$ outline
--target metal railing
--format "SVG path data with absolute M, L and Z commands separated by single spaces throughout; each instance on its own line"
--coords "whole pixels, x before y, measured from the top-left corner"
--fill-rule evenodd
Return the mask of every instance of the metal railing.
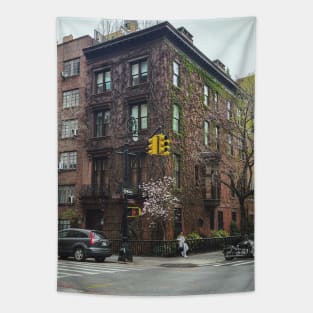
M 80 197 L 105 197 L 109 196 L 110 193 L 108 188 L 103 187 L 105 186 L 89 185 L 82 185 L 81 188 L 80 193 Z
M 160 240 L 129 240 L 128 243 L 133 255 L 136 256 L 150 256 L 173 257 L 179 255 L 178 246 L 177 240 L 164 241 Z M 187 239 L 188 244 L 190 253 L 195 253 L 208 252 L 222 250 L 225 245 L 232 244 L 237 244 L 241 240 L 241 236 L 231 236 L 229 237 L 221 238 L 217 237 L 213 238 L 191 239 L 193 240 Z M 122 241 L 119 239 L 111 239 L 112 245 L 113 254 L 118 254 L 120 249 L 122 246 Z

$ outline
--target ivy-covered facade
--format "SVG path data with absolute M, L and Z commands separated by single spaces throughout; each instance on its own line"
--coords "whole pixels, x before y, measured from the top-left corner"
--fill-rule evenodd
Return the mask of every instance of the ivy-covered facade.
M 213 230 L 222 229 L 230 232 L 232 220 L 240 228 L 240 214 L 238 201 L 232 191 L 222 184 L 224 159 L 230 160 L 238 154 L 238 145 L 232 143 L 227 131 L 229 116 L 234 113 L 230 107 L 235 103 L 238 86 L 225 71 L 213 63 L 194 46 L 191 39 L 167 22 L 99 44 L 90 47 L 83 50 L 86 61 L 86 84 L 85 88 L 86 106 L 84 117 L 85 128 L 83 146 L 81 188 L 78 196 L 80 215 L 82 216 L 81 227 L 102 229 L 110 238 L 120 238 L 122 217 L 125 207 L 124 195 L 125 189 L 125 155 L 122 154 L 126 144 L 129 151 L 128 160 L 128 207 L 142 207 L 143 199 L 140 189 L 141 183 L 171 175 L 176 181 L 174 192 L 179 200 L 173 209 L 173 218 L 169 220 L 166 226 L 166 239 L 174 239 L 182 229 L 186 234 L 196 232 L 207 238 Z M 143 216 L 129 219 L 130 236 L 134 239 L 160 239 L 159 225 L 151 225 Z M 167 156 L 152 156 L 147 153 L 148 138 L 156 132 L 161 132 L 168 136 L 171 141 L 171 154 Z M 136 121 L 130 126 L 130 120 Z

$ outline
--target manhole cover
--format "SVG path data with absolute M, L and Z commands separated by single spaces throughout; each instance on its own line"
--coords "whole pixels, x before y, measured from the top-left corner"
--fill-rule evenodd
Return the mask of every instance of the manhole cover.
M 175 263 L 177 264 L 173 263 L 168 263 L 170 264 L 162 264 L 159 266 L 163 267 L 167 267 L 172 268 L 170 267 L 177 268 L 184 268 L 197 267 L 197 265 L 190 263 L 177 263 L 179 264 Z

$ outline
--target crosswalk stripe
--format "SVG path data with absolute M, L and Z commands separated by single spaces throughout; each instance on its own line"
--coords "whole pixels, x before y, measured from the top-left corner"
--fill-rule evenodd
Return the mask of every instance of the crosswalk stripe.
M 73 269 L 61 269 L 57 271 L 62 272 L 75 272 L 87 274 L 96 274 L 95 272 L 85 271 L 84 271 L 80 269 L 75 269 L 77 270 Z
M 236 266 L 240 265 L 251 264 L 255 262 L 253 261 L 248 261 L 250 262 L 245 262 L 238 264 L 234 264 L 231 266 Z
M 93 268 L 82 266 L 70 266 L 72 265 L 66 266 L 63 265 L 58 267 L 61 269 L 66 269 L 64 270 L 71 269 L 76 269 L 81 270 L 81 269 L 89 271 L 102 272 L 121 271 L 128 271 L 124 269 L 115 269 L 111 268 L 105 269 L 99 269 Z

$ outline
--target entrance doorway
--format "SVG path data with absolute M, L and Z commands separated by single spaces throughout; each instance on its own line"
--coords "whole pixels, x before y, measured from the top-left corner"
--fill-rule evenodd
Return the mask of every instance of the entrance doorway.
M 103 217 L 103 212 L 102 212 L 99 210 L 87 210 L 86 213 L 86 227 L 87 229 L 102 230 L 101 220 Z

